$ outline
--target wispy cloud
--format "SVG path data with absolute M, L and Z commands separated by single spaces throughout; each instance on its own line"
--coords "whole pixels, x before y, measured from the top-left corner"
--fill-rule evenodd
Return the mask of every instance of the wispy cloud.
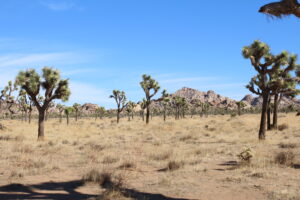
M 55 11 L 63 11 L 73 9 L 75 8 L 75 4 L 72 2 L 41 2 L 42 6 L 43 5 L 49 9 Z
M 212 81 L 218 79 L 215 77 L 189 77 L 185 78 L 179 78 L 167 79 L 159 81 L 162 83 L 185 83 L 192 82 L 207 81 Z
M 0 56 L 0 68 L 9 67 L 29 67 L 42 66 L 49 65 L 51 66 L 55 64 L 67 64 L 73 62 L 74 62 L 74 58 L 78 58 L 79 57 L 75 55 L 72 53 L 64 52 L 60 52 L 58 53 L 47 53 L 27 54 L 12 54 Z
M 78 9 L 79 7 L 74 4 L 76 3 L 72 2 L 60 1 L 61 2 L 54 1 L 56 2 L 49 2 L 41 1 L 41 4 L 48 8 L 49 9 L 55 11 L 64 11 L 74 9 Z
M 109 92 L 100 88 L 96 87 L 93 85 L 85 83 L 74 81 L 71 80 L 70 83 L 70 88 L 72 93 L 70 99 L 70 103 L 78 102 L 81 103 L 86 103 L 90 102 L 91 103 L 95 103 L 100 104 L 106 106 L 110 106 L 114 103 L 112 99 L 109 98 Z

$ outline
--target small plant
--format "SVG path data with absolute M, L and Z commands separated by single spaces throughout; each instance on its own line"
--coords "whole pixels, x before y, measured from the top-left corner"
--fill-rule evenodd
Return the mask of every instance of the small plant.
M 250 164 L 249 163 L 251 162 L 252 156 L 253 158 L 252 152 L 250 148 L 248 148 L 246 149 L 237 155 L 241 162 L 244 163 Z
M 281 148 L 288 148 L 293 149 L 291 148 L 295 148 L 298 146 L 294 143 L 280 143 L 277 145 Z
M 293 152 L 289 151 L 285 152 L 280 152 L 275 155 L 274 163 L 275 162 L 277 164 L 291 167 L 292 165 L 293 167 L 293 164 L 295 156 Z
M 119 175 L 117 177 L 116 175 L 114 176 L 112 172 L 108 172 L 108 171 L 101 172 L 95 169 L 90 170 L 87 174 L 83 176 L 82 181 L 85 183 L 95 183 L 100 185 L 101 187 L 106 188 L 118 189 L 122 188 L 123 184 L 124 184 L 123 177 Z
M 177 170 L 185 165 L 184 164 L 183 162 L 175 161 L 169 161 L 167 165 L 167 170 L 172 171 Z
M 288 125 L 286 124 L 282 124 L 278 126 L 278 130 L 281 131 L 288 129 Z

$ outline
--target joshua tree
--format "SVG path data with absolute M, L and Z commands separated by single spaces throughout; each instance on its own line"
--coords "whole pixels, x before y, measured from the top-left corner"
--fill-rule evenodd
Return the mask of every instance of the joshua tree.
M 30 104 L 27 97 L 26 91 L 21 89 L 19 93 L 18 99 L 17 99 L 20 109 L 22 113 L 22 122 L 23 120 L 27 121 L 28 112 L 30 105 L 28 104 Z M 24 113 L 24 117 L 23 115 Z
M 270 3 L 263 6 L 259 9 L 259 12 L 272 16 L 274 16 L 280 18 L 283 16 L 290 15 L 294 15 L 299 18 L 300 18 L 300 5 L 297 0 L 280 0 L 282 1 Z
M 246 86 L 249 90 L 255 94 L 262 96 L 263 100 L 260 125 L 259 134 L 259 139 L 261 140 L 265 139 L 266 125 L 267 114 L 268 104 L 272 88 L 272 77 L 274 73 L 279 67 L 285 63 L 285 58 L 287 54 L 285 51 L 280 54 L 275 56 L 270 53 L 270 49 L 268 45 L 259 41 L 254 41 L 254 43 L 249 46 L 243 47 L 243 56 L 248 59 L 250 59 L 253 66 L 258 73 L 258 74 L 251 79 L 250 83 Z
M 202 118 L 204 114 L 206 117 L 208 117 L 208 113 L 211 106 L 211 104 L 207 102 L 200 102 L 201 111 L 200 115 Z
M 69 125 L 69 117 L 72 112 L 74 112 L 74 107 L 65 107 L 64 111 L 67 118 L 67 125 Z
M 166 120 L 166 118 L 167 108 L 170 103 L 170 94 L 166 92 L 168 91 L 164 90 L 163 89 L 162 94 L 161 99 L 160 97 L 163 107 L 163 118 L 165 122 Z
M 184 97 L 176 96 L 172 98 L 172 103 L 175 109 L 175 119 L 179 119 L 181 117 L 179 116 L 184 117 L 184 112 L 186 108 L 187 104 L 186 99 Z
M 48 108 L 46 110 L 45 117 L 45 121 L 47 121 L 49 117 L 50 113 L 49 115 L 49 110 L 54 107 L 55 107 L 55 106 L 54 102 L 50 102 Z
M 146 99 L 142 99 L 144 100 L 140 103 L 141 112 L 140 110 L 140 114 L 142 117 L 143 122 L 144 120 L 144 111 L 146 108 L 146 103 L 147 105 Z
M 106 111 L 104 107 L 98 107 L 100 108 L 96 108 L 95 111 L 95 121 L 99 115 L 100 118 L 101 120 L 104 115 Z
M 142 77 L 143 80 L 140 84 L 145 93 L 146 97 L 146 124 L 150 123 L 149 122 L 150 110 L 151 98 L 159 91 L 160 87 L 157 81 L 151 78 L 151 76 L 149 75 L 144 74 Z
M 113 89 L 113 94 L 109 96 L 111 97 L 109 98 L 114 98 L 116 102 L 117 106 L 117 123 L 119 123 L 120 118 L 120 114 L 126 106 L 127 105 L 126 102 L 127 99 L 124 91 L 114 90 Z
M 33 69 L 28 70 L 19 72 L 19 73 L 16 79 L 16 84 L 26 91 L 26 92 L 30 97 L 37 109 L 39 114 L 38 127 L 38 139 L 43 141 L 44 137 L 44 129 L 45 113 L 48 108 L 50 103 L 55 99 L 60 99 L 64 101 L 67 101 L 70 95 L 70 91 L 68 85 L 68 80 L 61 80 L 59 71 L 45 66 L 42 70 L 42 75 L 40 75 Z M 38 97 L 41 89 L 44 89 L 45 93 L 43 102 L 38 102 Z
M 61 104 L 57 104 L 56 107 L 58 109 L 59 113 L 59 122 L 62 123 L 62 119 L 64 110 L 65 110 L 65 106 Z
M 130 101 L 127 103 L 126 110 L 128 116 L 128 120 L 129 122 L 131 117 L 133 119 L 134 108 L 136 107 L 136 104 L 134 102 Z
M 4 96 L 4 100 L 10 113 L 10 118 L 12 119 L 15 112 L 12 108 L 15 103 L 14 97 L 13 94 L 14 91 L 18 90 L 17 85 L 12 83 L 12 81 L 9 81 L 7 86 L 1 91 L 1 95 L 3 99 Z
M 299 80 L 298 76 L 294 77 L 289 73 L 296 70 L 300 68 L 300 66 L 296 64 L 297 60 L 297 56 L 295 55 L 290 55 L 286 53 L 285 53 L 283 58 L 282 58 L 280 62 L 274 63 L 274 70 L 272 74 L 270 88 L 271 86 L 271 93 L 274 97 L 273 110 L 273 125 L 270 125 L 270 120 L 268 124 L 268 129 L 272 128 L 277 129 L 278 123 L 277 115 L 278 111 L 278 106 L 282 97 L 284 96 L 288 97 L 293 98 L 299 94 L 299 90 L 295 87 L 299 81 Z
M 81 105 L 77 103 L 74 103 L 73 106 L 75 113 L 75 119 L 76 123 L 78 119 L 78 115 L 80 111 Z
M 243 101 L 240 101 L 236 102 L 236 104 L 238 108 L 238 115 L 239 115 L 243 114 L 241 112 L 244 107 L 246 107 L 246 105 Z

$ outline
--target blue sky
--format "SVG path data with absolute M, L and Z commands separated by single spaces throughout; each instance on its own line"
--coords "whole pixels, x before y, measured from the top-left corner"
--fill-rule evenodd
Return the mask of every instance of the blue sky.
M 139 101 L 144 95 L 139 85 L 143 73 L 149 74 L 159 81 L 161 87 L 173 92 L 184 86 L 198 89 L 202 91 L 213 90 L 222 95 L 235 99 L 241 99 L 244 95 L 249 93 L 244 87 L 255 73 L 250 63 L 241 56 L 242 47 L 250 44 L 256 39 L 262 40 L 270 45 L 273 52 L 278 53 L 283 50 L 287 50 L 292 53 L 300 53 L 300 20 L 292 16 L 279 20 L 273 20 L 257 12 L 260 6 L 271 1 L 265 0 L 225 0 L 206 1 L 196 0 L 25 0 L 1 1 L 0 12 L 0 88 L 4 87 L 8 80 L 13 80 L 19 70 L 29 68 L 40 69 L 44 66 L 52 66 L 61 70 L 63 78 L 70 78 L 70 85 L 73 92 L 69 103 L 80 102 L 78 103 L 90 102 L 109 107 L 115 107 L 114 102 L 108 97 L 113 89 L 124 90 L 130 100 Z

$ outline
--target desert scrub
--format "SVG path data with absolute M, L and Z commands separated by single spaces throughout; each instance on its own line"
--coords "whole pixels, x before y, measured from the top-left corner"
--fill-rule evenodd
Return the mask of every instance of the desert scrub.
M 274 161 L 277 165 L 278 164 L 282 166 L 285 166 L 292 167 L 294 163 L 294 160 L 295 156 L 293 152 L 292 151 L 289 151 L 285 152 L 280 152 L 275 155 Z

